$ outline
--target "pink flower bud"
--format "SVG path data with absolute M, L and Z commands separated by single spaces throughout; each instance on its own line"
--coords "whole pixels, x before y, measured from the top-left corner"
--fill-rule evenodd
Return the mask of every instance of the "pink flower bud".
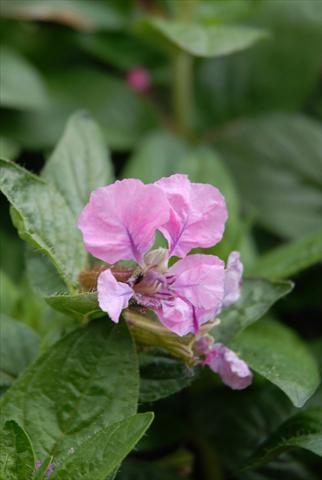
M 202 336 L 195 341 L 193 345 L 193 350 L 195 354 L 202 358 L 205 358 L 206 356 L 211 350 L 214 340 L 209 336 Z
M 131 89 L 137 92 L 143 93 L 148 91 L 151 85 L 151 79 L 150 74 L 148 70 L 142 67 L 136 67 L 128 71 L 127 78 L 128 85 L 129 85 Z
M 223 345 L 217 342 L 208 354 L 204 362 L 207 365 L 216 373 L 218 373 L 224 383 L 233 389 L 240 390 L 249 386 L 252 381 L 252 374 L 247 364 L 236 355 L 237 354 Z

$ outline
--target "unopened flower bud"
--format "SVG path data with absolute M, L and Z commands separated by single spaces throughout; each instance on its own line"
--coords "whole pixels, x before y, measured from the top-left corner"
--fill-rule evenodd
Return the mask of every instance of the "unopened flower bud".
M 143 93 L 148 91 L 151 85 L 151 80 L 150 75 L 148 70 L 143 67 L 138 66 L 128 71 L 127 78 L 128 85 L 129 85 L 131 89 L 137 92 Z

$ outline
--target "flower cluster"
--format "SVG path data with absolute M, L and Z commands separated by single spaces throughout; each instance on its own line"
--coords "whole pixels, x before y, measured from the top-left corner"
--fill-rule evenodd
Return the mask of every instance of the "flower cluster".
M 222 238 L 227 217 L 227 212 L 224 197 L 214 186 L 197 183 L 191 183 L 186 175 L 177 174 L 147 185 L 136 179 L 126 179 L 96 190 L 91 195 L 90 200 L 80 215 L 79 224 L 87 250 L 95 257 L 111 265 L 124 260 L 135 262 L 135 267 L 124 281 L 117 281 L 111 268 L 104 270 L 98 277 L 97 287 L 99 304 L 102 310 L 108 313 L 113 322 L 118 322 L 122 310 L 128 307 L 130 301 L 151 309 L 165 327 L 181 337 L 190 333 L 199 335 L 201 325 L 215 319 L 221 310 L 239 299 L 242 268 L 238 252 L 231 252 L 226 268 L 223 261 L 216 256 L 203 254 L 187 254 L 194 248 L 208 248 L 219 242 Z M 155 237 L 157 230 L 167 239 L 168 249 L 160 248 L 150 251 L 155 241 Z M 219 367 L 212 367 L 216 363 L 214 359 L 204 362 L 220 374 Z M 179 258 L 175 263 L 169 262 L 172 257 Z M 219 358 L 226 358 L 224 353 Z

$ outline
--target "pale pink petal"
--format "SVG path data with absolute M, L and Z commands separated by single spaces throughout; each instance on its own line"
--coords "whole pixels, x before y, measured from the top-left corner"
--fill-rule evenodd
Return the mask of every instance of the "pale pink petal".
M 239 252 L 232 252 L 229 256 L 225 275 L 224 292 L 223 308 L 227 307 L 232 304 L 236 302 L 240 297 L 241 286 L 243 271 L 243 265 L 240 260 L 240 256 Z
M 200 309 L 200 317 L 211 310 L 214 318 L 216 312 L 221 307 L 224 293 L 224 262 L 217 257 L 211 255 L 199 254 L 188 256 L 174 264 L 169 270 L 169 274 L 174 277 L 171 287 L 177 294 L 187 300 L 198 309 Z
M 153 185 L 144 185 L 141 181 L 134 179 L 126 179 L 98 189 L 91 194 L 89 203 L 84 208 L 79 219 L 78 225 L 83 235 L 85 245 L 88 251 L 96 257 L 111 264 L 121 260 L 134 260 L 140 264 L 143 260 L 143 256 L 153 245 L 156 231 L 161 225 L 168 221 L 169 215 L 169 205 L 165 194 L 158 188 Z
M 249 386 L 252 381 L 252 374 L 247 364 L 236 355 L 236 353 L 221 344 L 215 344 L 212 349 L 208 354 L 204 362 L 204 364 L 208 365 L 214 372 L 218 373 L 224 383 L 233 389 L 240 390 Z
M 180 336 L 186 335 L 189 333 L 193 333 L 195 329 L 194 324 L 193 310 L 192 306 L 188 304 L 181 299 L 177 298 L 172 302 L 164 302 L 161 308 L 154 310 L 163 325 L 170 330 Z
M 117 281 L 113 275 L 110 269 L 103 271 L 99 276 L 97 286 L 99 307 L 108 314 L 113 322 L 118 323 L 120 315 L 123 309 L 127 308 L 130 300 L 134 293 L 131 287 L 125 283 Z
M 169 242 L 169 254 L 184 257 L 191 249 L 196 247 L 207 248 L 213 246 L 221 240 L 223 235 L 225 223 L 227 219 L 227 212 L 224 197 L 216 188 L 209 184 L 191 183 L 186 175 L 177 174 L 158 180 L 155 184 L 165 192 L 171 205 L 171 211 L 169 219 L 160 229 L 160 230 Z
M 214 341 L 214 339 L 208 335 L 206 335 L 197 339 L 193 344 L 193 350 L 195 354 L 202 358 L 204 358 L 210 351 L 213 345 Z

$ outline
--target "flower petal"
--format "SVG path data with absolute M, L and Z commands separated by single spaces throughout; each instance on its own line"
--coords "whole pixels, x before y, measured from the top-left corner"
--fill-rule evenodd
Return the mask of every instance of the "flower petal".
M 219 374 L 223 382 L 224 383 L 233 389 L 240 390 L 249 386 L 252 381 L 252 374 L 247 364 L 236 355 L 236 353 L 226 347 L 222 344 L 219 343 L 214 345 L 212 349 L 208 354 L 204 362 L 207 365 L 215 372 Z
M 184 258 L 173 265 L 169 270 L 169 274 L 174 276 L 174 280 L 171 288 L 179 295 L 187 300 L 198 309 L 200 309 L 200 313 L 211 310 L 214 316 L 221 307 L 224 293 L 224 262 L 214 255 L 195 254 Z
M 155 184 L 163 190 L 167 196 L 171 206 L 170 219 L 159 229 L 169 242 L 169 254 L 183 257 L 193 248 L 199 247 L 206 248 L 213 246 L 220 241 L 223 235 L 225 223 L 227 219 L 227 212 L 224 197 L 216 188 L 209 184 L 191 183 L 186 175 L 177 174 L 158 180 Z
M 183 336 L 188 334 L 194 332 L 194 324 L 193 311 L 192 306 L 187 303 L 180 298 L 176 298 L 173 302 L 163 302 L 161 309 L 154 309 L 154 310 L 162 324 L 167 328 L 178 335 Z
M 103 271 L 99 276 L 97 286 L 99 307 L 106 312 L 115 323 L 118 323 L 120 315 L 123 309 L 127 308 L 130 299 L 134 293 L 131 287 L 125 283 L 117 281 L 113 275 L 110 269 Z
M 142 262 L 144 253 L 153 245 L 156 230 L 169 219 L 169 204 L 165 195 L 161 190 L 153 185 L 144 185 L 141 181 L 134 179 L 126 179 L 98 189 L 91 194 L 89 203 L 84 208 L 79 219 L 78 225 L 82 233 L 87 250 L 96 257 L 111 264 L 121 260 L 134 260 L 138 263 Z
M 243 265 L 240 260 L 240 256 L 239 252 L 231 252 L 228 259 L 227 266 L 225 274 L 224 293 L 223 308 L 227 307 L 232 304 L 236 302 L 240 297 L 241 284 L 243 272 Z

